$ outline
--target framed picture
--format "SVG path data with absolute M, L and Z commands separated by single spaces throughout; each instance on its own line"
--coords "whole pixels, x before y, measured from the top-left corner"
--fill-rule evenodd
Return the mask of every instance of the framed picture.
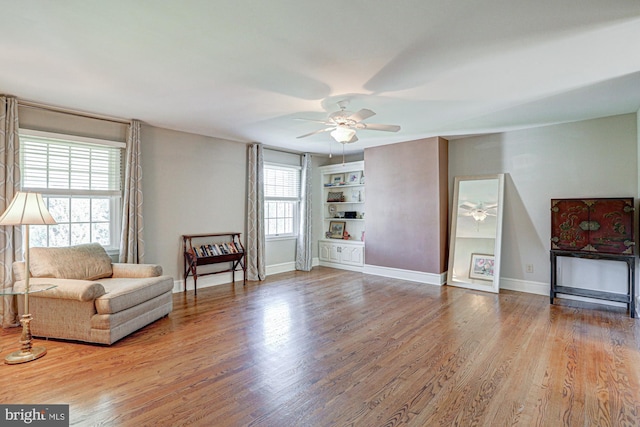
M 343 237 L 345 229 L 346 222 L 340 221 L 330 221 L 329 233 L 329 237 L 335 239 L 343 239 Z
M 360 184 L 362 173 L 361 171 L 355 171 L 357 172 L 352 172 L 348 173 L 347 182 L 349 184 Z
M 474 252 L 471 256 L 471 266 L 469 274 L 469 278 L 476 279 L 487 280 L 492 281 L 494 276 L 494 267 L 495 259 L 494 255 L 480 254 L 475 254 Z
M 334 174 L 330 176 L 331 183 L 335 185 L 340 184 L 345 182 L 345 174 Z

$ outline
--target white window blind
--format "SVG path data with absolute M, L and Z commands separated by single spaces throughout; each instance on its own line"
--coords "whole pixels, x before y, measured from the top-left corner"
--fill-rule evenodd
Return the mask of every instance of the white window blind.
M 265 165 L 264 173 L 265 193 L 265 198 L 278 198 L 280 199 L 289 198 L 297 200 L 299 197 L 299 190 L 300 186 L 299 182 L 300 178 L 300 173 L 299 168 L 273 165 Z
M 51 190 L 75 190 L 70 193 L 77 192 L 89 191 L 95 194 L 112 195 L 119 194 L 121 190 L 121 153 L 122 149 L 114 146 L 82 143 L 57 139 L 25 135 L 20 135 L 22 183 L 23 188 L 50 194 Z
M 92 242 L 97 242 L 103 245 L 106 249 L 115 251 L 119 245 L 121 205 L 122 172 L 121 155 L 125 144 L 111 141 L 104 141 L 78 137 L 25 130 L 20 131 L 20 143 L 21 186 L 24 190 L 42 193 L 48 208 L 58 224 L 49 226 L 32 226 L 30 236 L 32 246 L 66 246 Z
M 287 237 L 294 236 L 297 227 L 299 211 L 298 207 L 299 203 L 300 185 L 300 167 L 268 164 L 265 164 L 264 171 L 265 215 L 265 219 L 266 237 Z

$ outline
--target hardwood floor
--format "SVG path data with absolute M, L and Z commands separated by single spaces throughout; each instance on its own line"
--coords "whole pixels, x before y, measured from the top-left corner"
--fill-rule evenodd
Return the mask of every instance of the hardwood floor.
M 310 273 L 294 272 L 271 276 L 267 281 L 199 289 L 197 297 L 192 293 L 174 295 L 174 312 L 109 347 L 50 340 L 36 340 L 48 348 L 46 357 L 23 365 L 0 365 L 0 399 L 1 403 L 70 404 L 71 425 L 88 426 L 434 426 L 634 426 L 640 423 L 640 324 L 621 309 L 568 301 L 551 306 L 547 297 L 506 291 L 496 295 L 443 286 L 439 287 L 318 267 Z M 19 329 L 0 331 L 0 345 L 3 355 L 18 348 Z

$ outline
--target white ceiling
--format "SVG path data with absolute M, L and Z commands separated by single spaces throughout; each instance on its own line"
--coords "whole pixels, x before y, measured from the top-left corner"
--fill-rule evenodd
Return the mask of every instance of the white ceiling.
M 0 0 L 0 92 L 40 103 L 111 116 L 138 119 L 155 126 L 245 142 L 254 141 L 298 151 L 328 152 L 330 137 L 327 132 L 299 140 L 295 137 L 322 128 L 320 124 L 294 118 L 325 119 L 341 99 L 350 100 L 349 110 L 370 108 L 378 114 L 365 122 L 402 125 L 400 133 L 358 131 L 359 142 L 345 146 L 349 153 L 368 147 L 438 135 L 448 137 L 500 131 L 633 112 L 640 108 L 640 2 L 636 0 L 326 0 L 215 1 L 207 0 L 111 0 L 107 1 L 67 0 Z

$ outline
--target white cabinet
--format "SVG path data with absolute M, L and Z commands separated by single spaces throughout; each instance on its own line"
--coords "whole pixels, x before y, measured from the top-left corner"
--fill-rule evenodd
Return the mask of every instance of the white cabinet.
M 364 265 L 364 253 L 365 215 L 364 211 L 365 201 L 364 161 L 341 164 L 324 166 L 320 168 L 322 177 L 321 181 L 322 211 L 318 213 L 322 221 L 325 235 L 319 242 L 319 257 L 321 265 L 352 270 L 361 271 Z
M 321 265 L 333 267 L 360 271 L 364 265 L 364 243 L 355 241 L 345 241 L 341 242 L 336 239 L 330 240 L 319 240 L 319 257 Z

